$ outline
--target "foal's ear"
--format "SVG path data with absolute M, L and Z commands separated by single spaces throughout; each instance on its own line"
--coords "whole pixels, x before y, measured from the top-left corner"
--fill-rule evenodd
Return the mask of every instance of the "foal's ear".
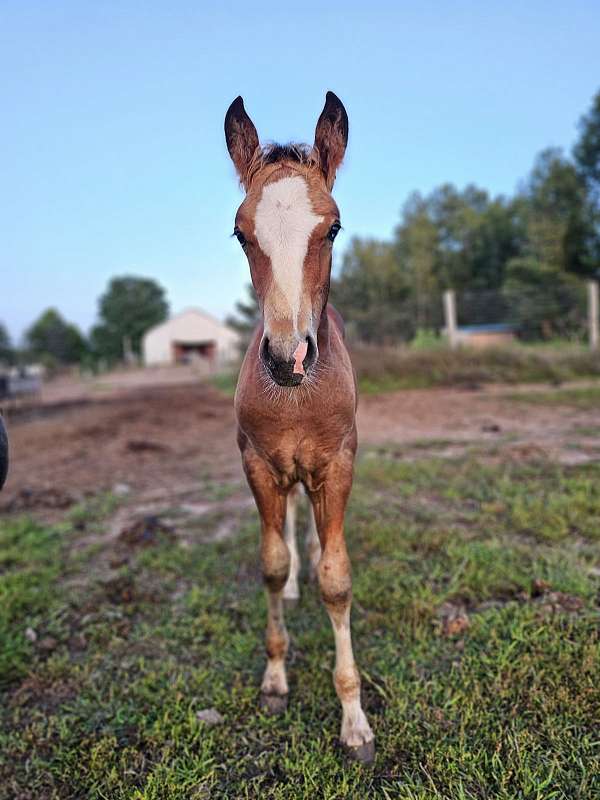
M 242 97 L 238 96 L 231 104 L 225 116 L 225 136 L 228 150 L 236 169 L 241 182 L 246 190 L 248 187 L 248 170 L 259 145 L 258 135 L 255 127 L 245 110 Z
M 349 128 L 347 113 L 340 99 L 333 92 L 327 91 L 325 104 L 317 123 L 315 133 L 315 149 L 319 152 L 321 166 L 329 191 L 333 186 L 337 170 L 343 159 L 348 139 L 348 132 Z

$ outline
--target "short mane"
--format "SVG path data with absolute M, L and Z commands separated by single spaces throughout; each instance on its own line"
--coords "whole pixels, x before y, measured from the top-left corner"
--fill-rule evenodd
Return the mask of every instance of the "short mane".
M 320 169 L 320 160 L 318 151 L 310 145 L 298 143 L 289 143 L 284 145 L 276 143 L 269 143 L 259 147 L 256 151 L 248 170 L 248 183 L 250 183 L 256 174 L 265 166 L 279 163 L 290 162 L 312 169 Z

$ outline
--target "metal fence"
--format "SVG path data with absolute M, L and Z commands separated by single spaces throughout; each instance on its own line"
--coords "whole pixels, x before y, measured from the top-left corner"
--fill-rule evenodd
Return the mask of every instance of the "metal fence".
M 474 342 L 482 345 L 486 337 L 492 343 L 514 340 L 526 342 L 540 342 L 558 339 L 584 343 L 588 342 L 593 349 L 598 348 L 599 306 L 597 281 L 574 281 L 565 286 L 541 285 L 535 288 L 447 291 L 443 293 L 426 295 L 393 306 L 387 305 L 346 316 L 348 337 L 351 341 L 387 345 L 407 343 L 419 338 L 447 337 L 452 346 Z

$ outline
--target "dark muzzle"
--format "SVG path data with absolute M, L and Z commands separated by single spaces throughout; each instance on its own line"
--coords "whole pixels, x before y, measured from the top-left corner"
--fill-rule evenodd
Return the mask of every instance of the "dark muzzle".
M 317 348 L 311 336 L 306 338 L 307 346 L 307 351 L 302 363 L 305 375 L 297 371 L 297 363 L 295 358 L 286 358 L 280 347 L 276 347 L 266 336 L 263 340 L 260 351 L 260 358 L 268 373 L 275 383 L 281 386 L 291 387 L 300 385 L 317 359 Z

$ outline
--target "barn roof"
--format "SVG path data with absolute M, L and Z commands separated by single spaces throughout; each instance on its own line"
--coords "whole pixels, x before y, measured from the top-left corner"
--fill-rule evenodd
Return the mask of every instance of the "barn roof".
M 196 318 L 213 326 L 217 326 L 225 332 L 233 333 L 233 330 L 225 323 L 214 316 L 198 308 L 191 307 L 173 315 L 163 322 L 156 325 L 148 329 L 144 335 L 145 337 L 162 329 L 167 329 L 177 322 L 186 318 Z

